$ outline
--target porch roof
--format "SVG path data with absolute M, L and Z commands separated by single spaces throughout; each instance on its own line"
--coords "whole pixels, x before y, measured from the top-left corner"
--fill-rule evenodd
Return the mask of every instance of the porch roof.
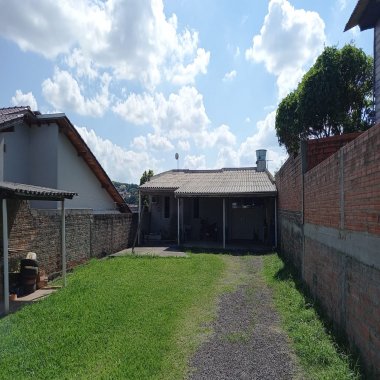
M 56 201 L 66 199 L 71 199 L 78 194 L 74 192 L 67 191 L 37 186 L 27 184 L 23 184 L 10 182 L 6 182 L 0 181 L 0 198 L 30 199 L 37 200 L 54 200 Z
M 260 172 L 254 167 L 249 167 L 245 168 L 225 168 L 217 170 L 173 170 L 162 173 L 152 177 L 151 180 L 140 187 L 141 193 L 174 192 L 176 197 L 207 196 L 241 196 L 264 195 L 275 195 L 277 192 L 273 177 L 268 171 Z

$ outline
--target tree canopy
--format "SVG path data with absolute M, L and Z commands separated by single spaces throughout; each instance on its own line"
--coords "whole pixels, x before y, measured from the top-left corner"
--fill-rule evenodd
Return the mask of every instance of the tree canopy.
M 277 110 L 275 126 L 277 135 L 280 145 L 284 145 L 289 153 L 294 153 L 298 152 L 300 140 L 325 137 L 369 129 L 373 124 L 374 109 L 373 92 L 373 59 L 352 44 L 347 44 L 341 49 L 334 47 L 326 47 L 315 63 L 304 76 L 298 87 L 281 101 Z
M 153 170 L 149 169 L 150 170 L 145 170 L 142 175 L 140 179 L 140 186 L 149 181 L 154 175 L 154 174 Z

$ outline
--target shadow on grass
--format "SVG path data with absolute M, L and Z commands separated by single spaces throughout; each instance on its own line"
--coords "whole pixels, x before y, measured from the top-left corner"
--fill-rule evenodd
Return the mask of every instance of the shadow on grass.
M 351 370 L 359 372 L 362 379 L 367 379 L 364 374 L 364 368 L 362 359 L 357 349 L 350 346 L 346 336 L 346 333 L 333 322 L 328 316 L 325 309 L 315 296 L 311 292 L 302 280 L 295 266 L 288 260 L 282 256 L 278 255 L 284 265 L 274 276 L 277 281 L 293 281 L 297 290 L 303 297 L 305 301 L 305 307 L 314 309 L 318 316 L 325 330 L 331 337 L 339 352 L 340 352 L 349 357 L 349 365 Z

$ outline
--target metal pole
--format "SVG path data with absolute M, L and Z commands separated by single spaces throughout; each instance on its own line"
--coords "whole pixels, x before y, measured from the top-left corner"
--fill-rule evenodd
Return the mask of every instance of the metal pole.
M 177 202 L 178 213 L 177 217 L 178 221 L 177 219 L 177 241 L 179 246 L 180 244 L 180 200 L 178 197 Z
M 65 203 L 64 198 L 61 202 L 61 243 L 62 263 L 62 269 L 63 285 L 65 288 L 67 284 L 66 271 L 67 267 L 66 266 L 66 245 L 65 232 L 66 234 L 65 227 Z
M 277 200 L 275 197 L 275 247 L 277 247 Z
M 224 222 L 226 222 L 225 218 L 226 220 L 225 203 L 225 198 L 223 198 L 223 249 L 227 248 L 226 247 L 226 223 Z
M 140 231 L 141 215 L 141 193 L 139 189 L 138 195 L 139 193 L 138 204 L 138 228 L 137 232 L 138 236 L 138 244 L 140 247 Z
M 3 199 L 2 202 L 3 225 L 3 256 L 4 264 L 3 262 L 4 274 L 4 310 L 5 314 L 9 314 L 9 280 L 8 257 L 8 227 L 7 206 L 6 199 Z

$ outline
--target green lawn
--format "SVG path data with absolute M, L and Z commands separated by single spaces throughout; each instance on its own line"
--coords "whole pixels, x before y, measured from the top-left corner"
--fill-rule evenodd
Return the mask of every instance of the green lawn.
M 361 379 L 359 371 L 350 361 L 350 357 L 337 345 L 332 336 L 325 328 L 320 318 L 313 307 L 313 303 L 309 300 L 296 288 L 297 280 L 290 267 L 285 265 L 277 255 L 273 254 L 264 258 L 264 275 L 267 282 L 273 289 L 274 299 L 274 303 L 282 318 L 283 326 L 290 338 L 297 356 L 306 374 L 308 379 L 333 380 Z
M 88 265 L 78 268 L 69 277 L 69 286 L 44 300 L 0 320 L 0 379 L 22 379 L 26 378 L 47 379 L 97 378 L 160 379 L 181 379 L 186 371 L 188 358 L 199 343 L 202 335 L 206 334 L 205 323 L 213 317 L 213 303 L 228 260 L 220 255 L 192 255 L 191 258 L 152 258 L 130 257 L 91 261 Z

